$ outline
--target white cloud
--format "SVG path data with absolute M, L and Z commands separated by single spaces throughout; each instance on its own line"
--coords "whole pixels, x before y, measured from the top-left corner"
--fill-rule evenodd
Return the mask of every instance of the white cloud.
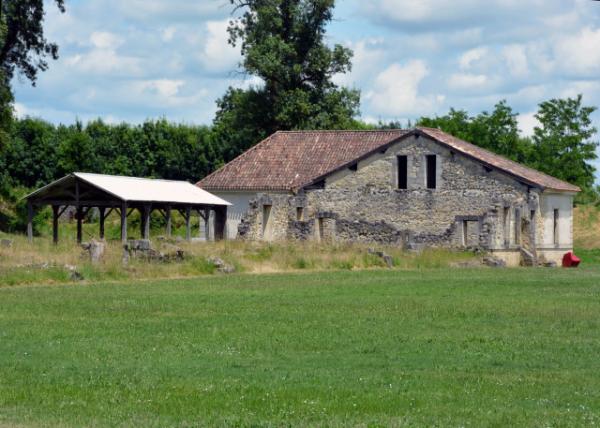
M 340 74 L 334 76 L 334 82 L 339 85 L 348 86 L 354 86 L 376 73 L 381 67 L 386 58 L 387 54 L 384 44 L 384 40 L 381 38 L 362 39 L 355 43 L 348 43 L 348 47 L 353 50 L 354 54 L 352 61 L 352 69 L 350 73 Z
M 525 113 L 517 116 L 518 125 L 519 129 L 524 136 L 532 136 L 534 132 L 534 128 L 540 125 L 538 121 L 535 117 L 536 112 L 528 112 L 530 113 Z
M 178 29 L 174 26 L 170 26 L 168 27 L 163 29 L 161 33 L 163 41 L 168 42 L 172 40 L 174 36 Z
M 502 50 L 503 58 L 505 59 L 507 66 L 511 74 L 516 77 L 524 77 L 529 73 L 527 57 L 525 47 L 521 45 L 514 44 L 506 46 Z
M 596 98 L 592 102 L 598 103 L 600 100 L 600 81 L 586 80 L 588 81 L 576 81 L 570 82 L 560 91 L 559 96 L 562 97 L 575 97 L 580 94 L 584 94 L 584 102 L 591 102 L 586 99 L 591 98 Z
M 108 32 L 92 32 L 90 39 L 93 46 L 100 49 L 110 49 L 114 50 L 123 43 L 123 39 L 115 34 Z
M 220 21 L 210 21 L 206 23 L 206 40 L 201 55 L 201 60 L 205 69 L 212 72 L 228 72 L 234 70 L 241 59 L 239 47 L 232 47 L 228 42 L 228 35 L 227 30 L 229 23 L 228 19 Z
M 140 59 L 128 56 L 121 56 L 111 49 L 94 49 L 89 52 L 72 56 L 65 59 L 65 65 L 73 71 L 72 68 L 87 74 L 105 75 L 107 74 L 130 75 L 139 75 L 141 71 Z
M 555 55 L 555 60 L 561 64 L 564 71 L 568 73 L 574 73 L 582 75 L 594 75 L 596 78 L 600 72 L 600 34 L 600 28 L 593 28 L 587 27 L 575 34 L 565 34 L 557 38 L 554 51 Z
M 30 115 L 30 111 L 26 106 L 21 103 L 15 101 L 14 106 L 14 110 L 16 117 L 21 118 L 23 118 L 29 115 Z
M 139 86 L 141 90 L 147 92 L 158 95 L 162 97 L 168 98 L 176 96 L 179 92 L 180 87 L 184 84 L 183 80 L 157 79 L 159 80 L 151 80 L 140 82 Z
M 485 75 L 480 74 L 462 73 L 456 73 L 451 75 L 448 81 L 449 86 L 454 89 L 465 90 L 476 90 L 486 86 L 490 83 L 490 79 Z
M 430 73 L 424 61 L 418 60 L 413 60 L 403 65 L 394 63 L 378 74 L 375 79 L 373 89 L 366 97 L 375 113 L 389 117 L 393 116 L 412 117 L 425 113 L 431 114 L 443 100 L 443 96 L 419 95 L 419 87 L 423 79 Z
M 468 69 L 472 67 L 473 63 L 478 61 L 482 59 L 488 53 L 488 49 L 485 47 L 479 47 L 467 51 L 462 54 L 459 59 L 459 64 L 461 69 Z

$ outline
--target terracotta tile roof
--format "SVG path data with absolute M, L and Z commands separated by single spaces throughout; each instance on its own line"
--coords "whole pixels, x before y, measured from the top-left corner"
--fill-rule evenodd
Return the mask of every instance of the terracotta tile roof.
M 417 133 L 425 135 L 454 150 L 533 185 L 558 191 L 579 192 L 579 188 L 563 181 L 527 167 L 452 136 L 438 129 L 420 127 L 412 130 L 342 131 L 283 131 L 277 132 L 200 181 L 196 184 L 207 190 L 247 190 L 294 191 L 317 181 L 337 170 L 387 147 L 402 138 Z
M 225 190 L 295 190 L 336 169 L 401 137 L 410 131 L 403 130 L 387 130 L 383 131 L 279 131 L 272 135 L 196 184 L 204 189 Z
M 579 187 L 513 161 L 475 145 L 459 139 L 438 129 L 419 127 L 417 129 L 431 138 L 459 152 L 495 168 L 503 171 L 521 180 L 540 187 L 559 191 L 572 192 L 578 192 L 582 190 Z

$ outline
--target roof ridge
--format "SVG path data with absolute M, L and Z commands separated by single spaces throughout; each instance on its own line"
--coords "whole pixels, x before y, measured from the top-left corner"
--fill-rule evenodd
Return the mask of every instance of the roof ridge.
M 392 129 L 377 129 L 357 130 L 345 129 L 323 130 L 279 130 L 274 133 L 277 134 L 282 134 L 315 133 L 348 133 L 353 132 L 376 133 L 382 133 L 389 132 L 387 133 L 396 132 L 410 132 L 411 129 L 394 128 Z
M 109 174 L 94 173 L 77 171 L 72 174 L 79 175 L 83 174 L 86 175 L 91 175 L 95 176 L 115 178 L 124 179 L 139 180 L 143 181 L 147 180 L 154 181 L 171 182 L 192 184 L 185 180 L 177 180 L 157 178 L 137 177 L 133 176 L 129 176 Z

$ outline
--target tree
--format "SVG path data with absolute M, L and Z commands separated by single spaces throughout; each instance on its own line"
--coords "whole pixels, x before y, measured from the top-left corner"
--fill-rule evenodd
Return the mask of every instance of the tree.
M 262 83 L 246 89 L 229 88 L 225 95 L 217 102 L 218 108 L 214 123 L 217 139 L 224 147 L 226 158 L 230 158 L 277 130 L 344 128 L 352 127 L 358 111 L 360 95 L 358 91 L 339 87 L 332 80 L 334 75 L 348 72 L 351 68 L 352 51 L 340 45 L 330 47 L 324 42 L 325 27 L 332 19 L 334 0 L 230 0 L 236 11 L 244 11 L 240 17 L 231 21 L 229 28 L 229 44 L 240 47 L 243 58 L 242 65 L 248 75 L 259 77 Z
M 57 45 L 46 40 L 43 32 L 44 0 L 0 0 L 0 152 L 6 150 L 13 119 L 13 95 L 11 89 L 10 82 L 17 70 L 24 75 L 35 85 L 38 71 L 44 71 L 49 67 L 45 59 L 48 55 L 53 59 L 58 59 L 58 49 Z M 6 173 L 6 166 L 0 163 L 0 193 L 9 186 L 10 177 Z M 55 0 L 60 11 L 64 12 L 64 0 Z
M 81 122 L 77 121 L 73 130 L 67 138 L 61 141 L 58 149 L 59 161 L 59 166 L 62 172 L 61 175 L 69 174 L 76 171 L 85 172 L 101 172 L 96 161 L 95 150 L 93 142 L 88 133 L 84 130 Z
M 537 169 L 576 185 L 580 186 L 584 190 L 592 190 L 595 178 L 595 167 L 589 162 L 597 158 L 596 151 L 599 143 L 591 140 L 598 130 L 592 125 L 590 116 L 597 108 L 582 106 L 582 94 L 575 98 L 553 99 L 540 103 L 538 112 L 535 116 L 541 126 L 535 127 L 533 141 L 536 152 L 536 165 Z
M 44 5 L 44 0 L 0 0 L 0 22 L 2 26 L 2 45 L 0 49 L 0 66 L 7 83 L 11 80 L 14 75 L 15 71 L 20 71 L 35 85 L 38 71 L 44 71 L 49 67 L 45 58 L 49 56 L 53 59 L 58 59 L 58 46 L 46 40 L 43 33 Z M 60 11 L 64 12 L 64 0 L 54 0 Z
M 521 163 L 528 163 L 531 152 L 531 144 L 528 139 L 520 137 L 518 128 L 517 115 L 504 100 L 496 104 L 492 113 L 485 111 L 472 118 L 466 111 L 451 109 L 447 115 L 433 118 L 420 118 L 417 125 L 438 128 L 459 138 L 477 145 Z

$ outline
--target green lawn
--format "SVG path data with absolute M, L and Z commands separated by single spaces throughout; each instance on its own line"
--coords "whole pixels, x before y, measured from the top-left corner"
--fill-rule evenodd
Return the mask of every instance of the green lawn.
M 357 425 L 370 426 L 588 426 L 600 424 L 600 268 L 574 269 L 464 269 L 216 276 L 194 279 L 134 283 L 0 288 L 0 425 L 35 426 L 279 426 L 283 424 L 321 426 Z

